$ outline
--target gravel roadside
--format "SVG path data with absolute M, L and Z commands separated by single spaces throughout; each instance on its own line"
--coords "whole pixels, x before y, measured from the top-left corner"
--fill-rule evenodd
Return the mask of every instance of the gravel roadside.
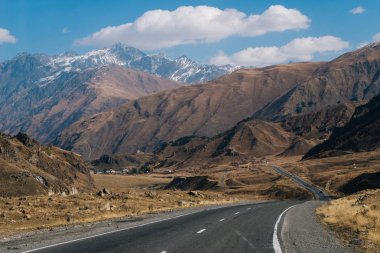
M 292 208 L 285 214 L 281 231 L 281 235 L 284 252 L 289 253 L 303 252 L 314 253 L 352 253 L 357 251 L 345 245 L 321 224 L 318 220 L 315 214 L 315 209 L 323 203 L 322 201 L 308 201 Z

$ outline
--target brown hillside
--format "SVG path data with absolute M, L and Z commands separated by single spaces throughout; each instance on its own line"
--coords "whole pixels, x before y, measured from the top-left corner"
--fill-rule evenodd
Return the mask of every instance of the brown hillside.
M 281 122 L 283 129 L 311 140 L 323 140 L 328 137 L 334 127 L 343 125 L 348 122 L 356 105 L 364 102 L 376 95 L 380 90 L 379 80 L 380 60 L 380 43 L 376 43 L 344 55 L 328 63 L 301 63 L 273 66 L 257 69 L 242 69 L 206 84 L 180 88 L 141 98 L 117 109 L 99 114 L 77 123 L 65 130 L 56 143 L 63 147 L 83 154 L 86 159 L 93 159 L 105 154 L 113 155 L 134 152 L 139 149 L 150 152 L 160 147 L 161 143 L 175 140 L 184 136 L 200 136 L 212 137 L 234 127 L 240 121 L 251 116 L 269 121 Z M 258 128 L 255 132 L 260 133 Z
M 88 191 L 94 189 L 93 181 L 89 173 L 89 167 L 78 155 L 52 146 L 44 146 L 39 144 L 24 134 L 19 134 L 14 137 L 8 135 L 0 134 L 0 196 L 4 197 L 9 196 L 38 195 L 52 193 L 60 193 L 64 192 L 68 194 L 78 191 Z
M 311 75 L 322 63 L 302 63 L 294 64 L 273 66 L 259 69 L 242 69 L 206 84 L 182 87 L 169 91 L 141 98 L 117 109 L 96 115 L 80 122 L 65 130 L 56 143 L 64 148 L 71 149 L 82 154 L 88 159 L 97 158 L 103 154 L 115 154 L 135 151 L 139 149 L 150 151 L 154 150 L 161 142 L 174 140 L 183 136 L 193 135 L 210 137 L 227 130 L 243 119 L 249 117 L 268 103 L 284 94 L 288 90 L 311 76 Z
M 380 43 L 374 43 L 353 52 L 347 53 L 328 63 L 320 67 L 307 81 L 300 84 L 283 96 L 269 104 L 254 116 L 270 120 L 299 115 L 306 114 L 317 111 L 329 106 L 333 106 L 339 103 L 345 103 L 349 101 L 355 102 L 356 101 L 368 100 L 379 93 L 379 87 L 380 77 L 379 73 L 380 65 Z
M 260 120 L 247 120 L 241 122 L 231 129 L 219 135 L 212 138 L 184 137 L 164 145 L 164 148 L 156 153 L 160 163 L 159 167 L 172 167 L 176 169 L 190 168 L 201 168 L 208 165 L 223 164 L 239 160 L 250 160 L 254 158 L 261 158 L 270 155 L 280 155 L 282 156 L 303 154 L 318 142 L 305 139 L 290 132 L 283 129 L 280 123 L 268 122 Z
M 309 151 L 304 157 L 304 159 L 312 158 L 316 158 L 339 155 L 352 152 L 371 151 L 380 147 L 380 95 L 373 98 L 370 102 L 357 108 L 350 121 L 345 126 L 335 129 L 329 139 Z

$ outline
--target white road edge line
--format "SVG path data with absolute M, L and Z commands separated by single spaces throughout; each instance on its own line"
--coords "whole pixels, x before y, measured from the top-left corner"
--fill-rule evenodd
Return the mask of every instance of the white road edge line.
M 127 230 L 148 225 L 165 221 L 174 219 L 193 214 L 205 211 L 214 210 L 230 207 L 228 206 L 222 206 L 220 207 L 210 208 L 203 210 L 196 211 L 184 214 L 179 215 L 165 219 L 163 219 L 146 223 L 126 228 L 111 231 L 98 234 L 81 238 L 76 239 L 63 242 L 50 245 L 38 248 L 25 251 L 20 252 L 22 253 L 26 253 L 33 252 L 40 250 L 45 249 L 70 243 L 88 239 L 97 237 L 105 235 L 119 232 Z M 239 206 L 241 205 L 237 205 L 235 206 Z
M 206 229 L 202 229 L 198 231 L 197 234 L 203 233 Z
M 241 212 L 236 212 L 235 215 L 239 214 Z
M 297 205 L 293 205 L 284 210 L 280 215 L 276 222 L 274 227 L 273 238 L 273 248 L 275 252 L 276 253 L 282 253 L 282 251 L 278 236 L 278 226 L 280 222 L 283 215 L 290 209 L 296 206 Z
M 225 220 L 226 219 L 220 219 L 219 222 L 221 222 Z

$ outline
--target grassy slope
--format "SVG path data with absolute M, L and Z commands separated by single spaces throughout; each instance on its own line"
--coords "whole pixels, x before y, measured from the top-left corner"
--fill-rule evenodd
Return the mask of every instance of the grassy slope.
M 379 252 L 380 242 L 380 190 L 370 190 L 335 200 L 322 206 L 316 211 L 321 220 L 341 236 L 345 240 L 351 244 L 355 245 L 365 252 Z

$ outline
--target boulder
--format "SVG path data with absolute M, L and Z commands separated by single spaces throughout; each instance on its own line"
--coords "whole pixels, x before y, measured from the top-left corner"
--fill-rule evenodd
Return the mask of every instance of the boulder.
M 192 196 L 196 196 L 194 197 L 199 196 L 199 192 L 195 191 L 190 191 L 189 190 L 188 195 Z
M 111 194 L 111 190 L 110 192 L 107 188 L 103 188 L 103 190 L 102 190 L 104 194 L 109 195 Z
M 103 211 L 110 211 L 111 210 L 111 206 L 110 202 L 107 202 L 107 203 L 103 205 L 100 209 Z

